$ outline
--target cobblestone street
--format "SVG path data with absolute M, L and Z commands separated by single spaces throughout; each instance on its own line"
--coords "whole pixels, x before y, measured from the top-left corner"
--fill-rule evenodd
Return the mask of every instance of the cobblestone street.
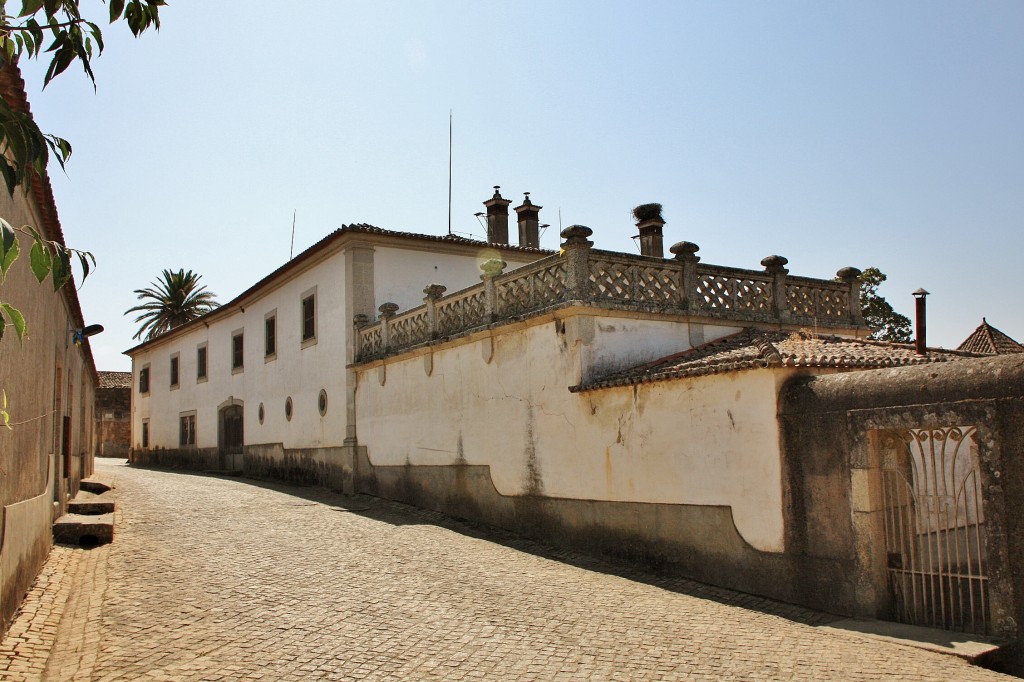
M 689 582 L 621 575 L 620 568 L 375 498 L 334 496 L 312 489 L 112 466 L 107 459 L 99 468 L 117 484 L 118 522 L 114 544 L 91 550 L 57 547 L 0 650 L 0 678 L 7 680 L 315 680 L 442 679 L 446 680 L 895 679 L 966 680 L 1010 679 L 941 654 L 820 629 L 827 616 Z

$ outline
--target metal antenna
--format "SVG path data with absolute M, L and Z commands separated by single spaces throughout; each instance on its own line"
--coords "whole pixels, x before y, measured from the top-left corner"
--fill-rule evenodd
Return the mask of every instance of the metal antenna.
M 293 209 L 293 221 L 291 239 L 291 243 L 289 259 L 290 261 L 293 257 L 294 249 L 294 245 L 295 229 L 296 223 L 297 209 Z
M 452 137 L 452 111 L 450 108 L 449 117 L 449 161 L 448 206 L 448 234 L 452 235 L 451 215 L 452 217 Z

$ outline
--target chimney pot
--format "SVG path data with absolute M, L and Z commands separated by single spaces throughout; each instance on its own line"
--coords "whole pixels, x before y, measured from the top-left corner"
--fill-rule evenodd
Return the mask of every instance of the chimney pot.
M 494 186 L 495 192 L 491 198 L 483 203 L 487 210 L 487 242 L 497 244 L 508 244 L 508 207 L 512 201 L 503 198 L 500 194 L 500 186 Z
M 519 233 L 519 245 L 524 247 L 535 248 L 539 248 L 539 211 L 542 207 L 532 203 L 529 198 L 530 192 L 524 192 L 524 200 L 522 204 L 514 209 L 517 214 Z
M 927 355 L 926 322 L 926 297 L 930 294 L 925 289 L 920 288 L 912 293 L 916 300 L 915 319 L 915 329 L 916 333 L 915 344 L 915 350 L 918 355 Z

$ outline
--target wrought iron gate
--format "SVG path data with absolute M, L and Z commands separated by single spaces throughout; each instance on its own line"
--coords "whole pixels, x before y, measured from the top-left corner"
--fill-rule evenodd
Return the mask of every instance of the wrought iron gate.
M 982 501 L 975 426 L 896 430 L 884 432 L 882 439 L 882 480 L 889 582 L 894 602 L 894 619 L 905 623 L 980 634 L 988 634 L 989 618 L 985 522 Z

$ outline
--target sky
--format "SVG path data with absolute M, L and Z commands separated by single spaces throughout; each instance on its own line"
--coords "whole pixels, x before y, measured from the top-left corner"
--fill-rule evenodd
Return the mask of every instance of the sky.
M 1017 274 L 1024 258 L 1024 2 L 762 2 L 390 1 L 317 3 L 284 13 L 280 2 L 172 0 L 162 12 L 162 29 L 134 40 L 124 23 L 104 28 L 105 52 L 94 61 L 96 91 L 75 65 L 42 91 L 43 62 L 23 64 L 32 109 L 42 129 L 69 139 L 75 149 L 66 171 L 51 168 L 51 179 L 67 244 L 94 253 L 99 266 L 78 291 L 87 321 L 107 328 L 90 341 L 99 370 L 127 370 L 137 324 L 123 314 L 163 269 L 191 269 L 225 303 L 289 259 L 293 222 L 295 254 L 344 224 L 363 222 L 390 229 L 442 235 L 448 231 L 449 112 L 452 120 L 452 229 L 483 238 L 477 217 L 496 184 L 516 206 L 526 190 L 548 224 L 541 246 L 558 248 L 558 225 L 587 224 L 597 248 L 636 252 L 631 207 L 652 201 L 664 204 L 665 243 L 695 241 L 705 263 L 756 269 L 767 254 L 784 255 L 794 275 L 830 278 L 843 266 L 878 267 L 889 276 L 879 293 L 912 318 L 914 289 L 928 289 L 928 344 L 954 348 L 986 317 L 990 323 L 1024 343 L 1024 297 Z M 92 0 L 82 4 L 99 22 L 106 8 Z

